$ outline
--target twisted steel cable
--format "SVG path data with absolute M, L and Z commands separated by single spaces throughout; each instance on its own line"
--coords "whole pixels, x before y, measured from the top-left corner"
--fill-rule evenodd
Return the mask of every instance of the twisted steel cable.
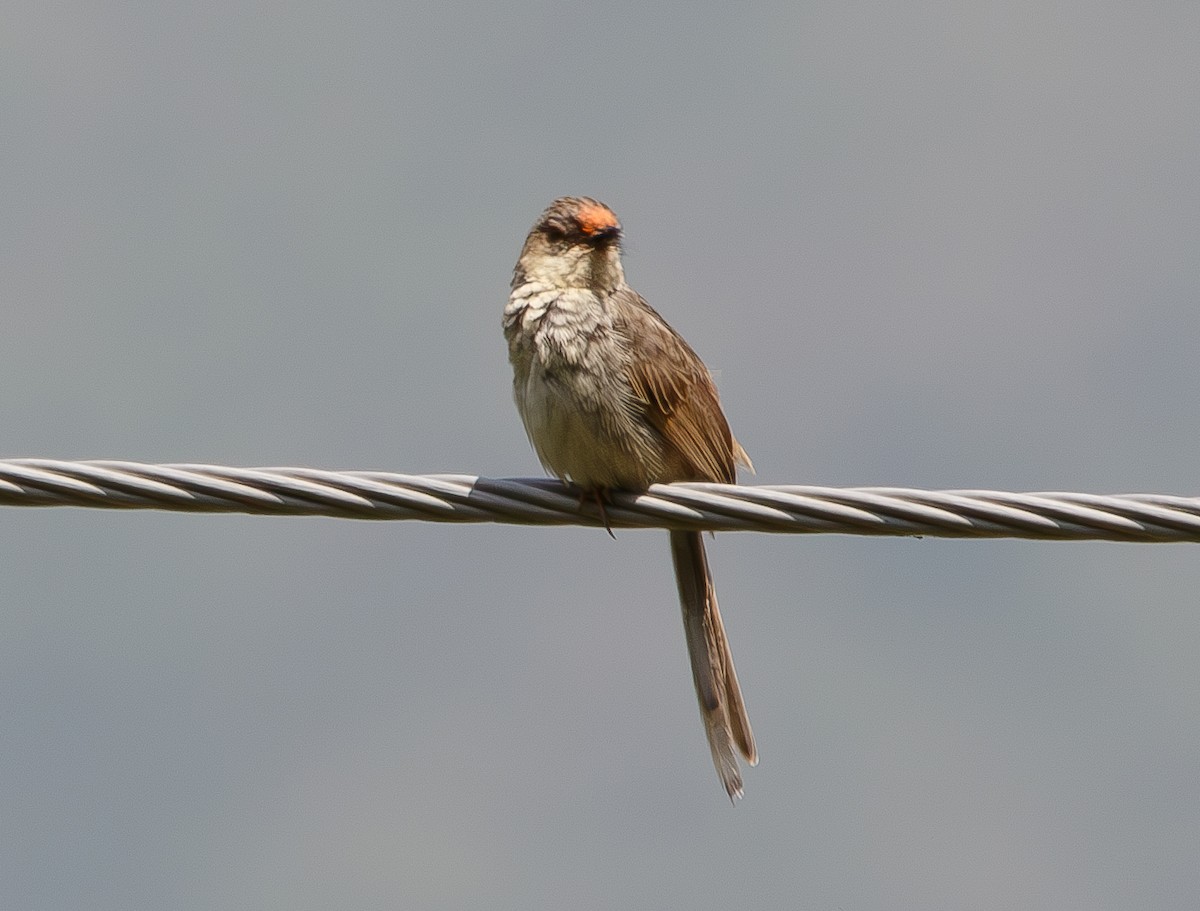
M 0 505 L 57 506 L 285 515 L 315 515 L 359 519 L 601 526 L 600 512 L 574 489 L 551 479 L 494 479 L 463 475 L 411 475 L 374 471 L 336 471 L 300 468 L 241 468 L 196 464 L 150 464 L 116 460 L 66 461 L 43 459 L 0 460 Z M 883 487 L 835 488 L 796 485 L 750 486 L 703 483 L 655 485 L 642 494 L 614 492 L 607 510 L 611 526 L 627 528 L 675 528 L 782 533 L 1169 542 L 1200 541 L 1200 498 L 1152 494 L 1099 495 L 1067 492 L 1018 493 L 983 490 L 930 490 Z

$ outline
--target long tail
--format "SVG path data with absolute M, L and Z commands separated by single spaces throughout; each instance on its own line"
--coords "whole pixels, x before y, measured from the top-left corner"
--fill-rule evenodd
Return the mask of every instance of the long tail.
M 734 745 L 751 766 L 757 763 L 757 752 L 721 618 L 701 533 L 688 531 L 670 531 L 670 541 L 681 605 L 685 632 L 696 692 L 714 764 L 731 801 L 742 796 L 742 777 Z

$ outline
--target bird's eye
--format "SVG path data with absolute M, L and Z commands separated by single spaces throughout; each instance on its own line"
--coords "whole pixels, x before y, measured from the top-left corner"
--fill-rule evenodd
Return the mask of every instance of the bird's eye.
M 550 240 L 556 242 L 560 241 L 565 237 L 565 233 L 561 226 L 552 223 L 546 225 L 544 231 L 545 236 Z

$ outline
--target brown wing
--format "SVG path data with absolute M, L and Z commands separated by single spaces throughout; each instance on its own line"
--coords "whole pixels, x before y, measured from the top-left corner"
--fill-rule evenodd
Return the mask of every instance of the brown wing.
M 735 462 L 745 458 L 745 454 L 733 438 L 720 406 L 714 384 L 705 365 L 681 337 L 635 291 L 620 291 L 624 324 L 620 327 L 626 336 L 633 359 L 628 369 L 628 379 L 648 421 L 660 432 L 668 447 L 665 481 L 707 481 L 735 483 Z

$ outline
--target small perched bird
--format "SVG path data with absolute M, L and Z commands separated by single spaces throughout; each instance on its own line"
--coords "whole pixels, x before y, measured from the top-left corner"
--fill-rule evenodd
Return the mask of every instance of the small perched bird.
M 604 497 L 611 490 L 641 491 L 658 482 L 695 481 L 734 483 L 737 463 L 753 470 L 749 458 L 730 432 L 708 369 L 688 344 L 626 282 L 620 256 L 622 228 L 611 208 L 589 197 L 562 197 L 547 207 L 529 232 L 514 271 L 503 326 L 514 374 L 514 398 L 530 440 L 546 470 L 595 498 L 603 516 Z M 714 764 L 730 799 L 742 796 L 742 778 L 735 747 L 751 766 L 757 763 L 757 753 L 722 622 L 700 531 L 669 531 L 694 683 Z

